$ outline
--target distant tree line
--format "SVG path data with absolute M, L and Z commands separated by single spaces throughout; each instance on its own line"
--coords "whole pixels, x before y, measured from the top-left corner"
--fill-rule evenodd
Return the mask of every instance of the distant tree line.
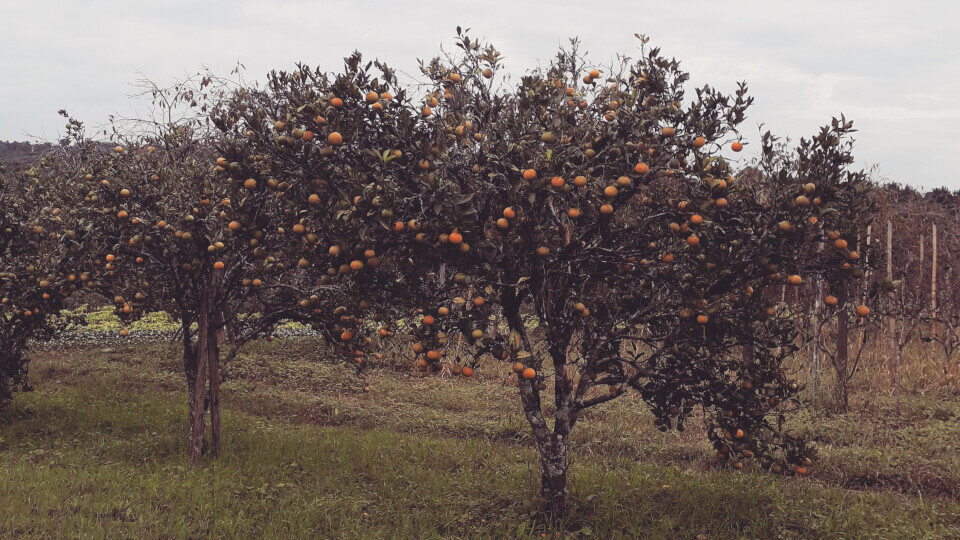
M 0 160 L 6 167 L 13 167 L 17 165 L 29 165 L 44 152 L 48 150 L 53 146 L 49 143 L 42 143 L 36 144 L 24 141 L 0 141 Z

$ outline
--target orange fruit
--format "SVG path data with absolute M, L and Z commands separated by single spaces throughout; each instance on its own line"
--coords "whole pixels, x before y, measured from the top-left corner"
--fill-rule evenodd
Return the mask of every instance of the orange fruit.
M 735 152 L 740 152 L 743 148 L 743 144 L 738 141 L 734 141 L 731 145 L 731 149 Z
M 462 375 L 466 377 L 470 377 L 474 374 L 474 370 L 472 367 L 468 366 L 464 366 L 461 371 Z
M 331 132 L 328 137 L 328 144 L 335 146 L 341 144 L 343 140 L 342 135 L 338 132 Z
M 224 263 L 221 261 L 216 261 L 213 265 L 216 270 L 222 270 L 224 267 Z
M 512 219 L 517 215 L 512 207 L 508 207 L 503 210 L 503 217 L 508 219 Z
M 827 305 L 832 306 L 836 306 L 838 302 L 838 300 L 835 296 L 829 295 L 827 295 L 824 300 Z
M 527 169 L 523 171 L 523 178 L 526 180 L 532 180 L 536 178 L 537 174 L 535 170 L 533 169 Z
M 866 317 L 870 314 L 870 310 L 867 306 L 863 305 L 861 305 L 856 308 L 856 313 L 861 317 Z
M 649 167 L 646 163 L 642 162 L 639 162 L 635 167 L 635 171 L 640 174 L 647 174 L 649 171 Z
M 522 372 L 522 377 L 527 380 L 535 379 L 536 375 L 536 371 L 532 368 L 525 368 Z

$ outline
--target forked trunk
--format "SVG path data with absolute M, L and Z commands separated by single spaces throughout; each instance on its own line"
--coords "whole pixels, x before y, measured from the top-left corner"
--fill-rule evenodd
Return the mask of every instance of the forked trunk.
M 565 517 L 568 509 L 567 503 L 568 436 L 570 424 L 562 424 L 558 430 L 556 424 L 551 432 L 543 416 L 539 393 L 532 381 L 520 380 L 518 384 L 525 416 L 530 425 L 540 458 L 541 478 L 541 495 L 545 504 L 545 510 L 551 521 L 558 521 Z M 556 422 L 569 422 L 569 414 L 563 413 L 557 415 Z

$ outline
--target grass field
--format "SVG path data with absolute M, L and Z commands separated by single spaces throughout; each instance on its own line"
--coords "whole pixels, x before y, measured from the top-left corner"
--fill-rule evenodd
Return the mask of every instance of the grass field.
M 384 365 L 372 370 L 363 384 L 341 368 L 320 363 L 323 346 L 309 339 L 254 343 L 225 371 L 225 456 L 195 469 L 187 465 L 185 392 L 177 346 L 160 343 L 112 343 L 106 346 L 38 349 L 31 368 L 35 391 L 18 396 L 0 424 L 0 536 L 317 536 L 330 537 L 541 536 L 558 534 L 538 517 L 538 471 L 527 428 L 519 410 L 513 379 L 501 366 L 484 368 L 471 380 L 428 377 Z M 960 397 L 944 395 L 889 395 L 857 392 L 852 410 L 845 415 L 808 407 L 795 412 L 791 428 L 814 436 L 820 455 L 809 478 L 785 478 L 749 468 L 742 472 L 718 468 L 699 431 L 660 433 L 640 403 L 626 397 L 589 411 L 575 429 L 571 486 L 574 511 L 562 530 L 576 536 L 711 537 L 960 537 Z

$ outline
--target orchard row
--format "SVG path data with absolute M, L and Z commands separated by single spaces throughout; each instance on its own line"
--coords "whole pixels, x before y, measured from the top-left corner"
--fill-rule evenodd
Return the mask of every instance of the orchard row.
M 299 66 L 291 72 L 272 72 L 264 86 L 240 85 L 208 75 L 153 92 L 159 115 L 150 121 L 112 125 L 109 144 L 92 139 L 78 120 L 69 119 L 65 143 L 25 170 L 8 172 L 3 183 L 3 380 L 5 390 L 24 376 L 26 339 L 52 330 L 49 319 L 69 296 L 84 288 L 111 298 L 124 321 L 151 311 L 167 311 L 182 325 L 184 366 L 191 411 L 191 459 L 200 461 L 209 413 L 211 454 L 220 453 L 220 368 L 248 341 L 269 336 L 280 322 L 309 323 L 335 344 L 338 357 L 361 376 L 366 362 L 391 340 L 410 339 L 409 359 L 425 372 L 474 376 L 480 359 L 504 362 L 517 373 L 518 392 L 541 457 L 542 493 L 552 515 L 564 514 L 569 435 L 583 410 L 636 391 L 664 428 L 681 429 L 702 408 L 718 458 L 739 468 L 748 457 L 777 472 L 804 474 L 810 465 L 807 443 L 777 429 L 777 420 L 798 390 L 781 365 L 796 348 L 796 313 L 776 308 L 775 293 L 814 277 L 825 280 L 825 303 L 839 316 L 871 314 L 849 291 L 865 274 L 856 231 L 867 211 L 866 176 L 850 169 L 852 123 L 839 118 L 791 150 L 767 133 L 749 185 L 737 180 L 745 164 L 735 159 L 743 146 L 738 128 L 752 102 L 743 83 L 730 95 L 708 86 L 687 93 L 687 73 L 641 38 L 641 56 L 596 68 L 571 43 L 548 66 L 528 71 L 517 82 L 503 78 L 500 52 L 457 32 L 457 53 L 422 63 L 422 83 L 403 86 L 391 68 L 353 54 L 337 74 Z

